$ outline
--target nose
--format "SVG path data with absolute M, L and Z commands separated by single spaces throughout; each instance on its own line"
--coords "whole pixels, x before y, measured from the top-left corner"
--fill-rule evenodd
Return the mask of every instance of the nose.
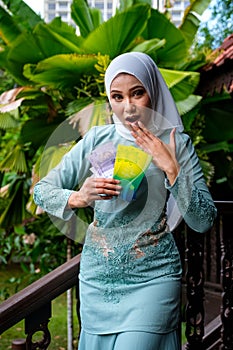
M 128 97 L 125 101 L 125 105 L 124 107 L 125 113 L 130 114 L 134 113 L 136 109 L 135 105 L 132 103 L 131 104 L 131 99 L 129 98 Z

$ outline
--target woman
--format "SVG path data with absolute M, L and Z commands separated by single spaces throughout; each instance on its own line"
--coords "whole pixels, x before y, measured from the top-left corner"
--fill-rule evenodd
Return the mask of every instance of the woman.
M 88 228 L 83 248 L 79 278 L 80 284 L 81 317 L 82 329 L 78 350 L 179 350 L 180 346 L 177 331 L 179 320 L 181 267 L 179 254 L 171 232 L 171 227 L 182 216 L 190 227 L 202 233 L 210 228 L 216 215 L 216 210 L 206 184 L 196 155 L 189 137 L 183 133 L 182 123 L 171 95 L 157 67 L 150 57 L 142 53 L 131 52 L 119 56 L 110 63 L 105 75 L 106 90 L 113 114 L 114 124 L 92 128 L 76 146 L 62 159 L 61 163 L 36 185 L 34 192 L 35 202 L 47 212 L 65 220 L 72 218 L 75 208 L 82 208 L 94 204 L 94 221 Z M 138 188 L 129 199 L 122 198 L 123 182 L 112 177 L 91 177 L 91 155 L 100 147 L 109 147 L 109 141 L 116 149 L 118 145 L 132 146 L 142 150 L 151 156 L 151 161 Z M 172 199 L 180 211 L 175 211 L 176 217 L 170 215 L 168 204 Z M 78 191 L 74 190 L 79 183 L 83 183 Z

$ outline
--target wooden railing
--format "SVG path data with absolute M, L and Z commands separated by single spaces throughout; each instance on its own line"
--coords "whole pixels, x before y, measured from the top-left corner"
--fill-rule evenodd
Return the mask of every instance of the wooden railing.
M 185 226 L 186 233 L 185 237 L 186 241 L 185 247 L 186 253 L 183 259 L 186 289 L 186 310 L 185 314 L 187 343 L 181 348 L 188 350 L 215 350 L 219 349 L 224 350 L 233 350 L 233 251 L 233 229 L 232 224 L 233 202 L 216 201 L 215 204 L 218 210 L 218 217 L 212 229 L 204 235 L 194 232 Z M 210 297 L 209 290 L 211 290 L 218 294 L 220 300 L 218 313 L 207 325 L 204 318 L 208 315 L 205 308 L 205 302 Z M 217 305 L 209 305 L 209 313 L 215 306 Z
M 186 333 L 187 343 L 183 345 L 182 350 L 214 350 L 218 349 L 225 350 L 233 350 L 233 344 L 233 243 L 232 224 L 233 202 L 215 202 L 218 210 L 218 217 L 213 228 L 204 235 L 193 231 L 182 223 L 174 233 L 181 256 L 184 274 L 183 286 L 184 291 L 182 299 L 185 310 L 182 314 L 186 325 Z M 49 332 L 48 323 L 51 316 L 51 301 L 72 287 L 77 286 L 77 282 L 80 259 L 80 255 L 77 256 L 3 302 L 0 306 L 0 334 L 13 326 L 21 320 L 25 318 L 25 332 L 27 336 L 24 344 L 14 345 L 14 349 L 25 349 L 29 350 L 36 349 L 47 350 L 49 345 L 51 337 Z M 220 305 L 218 314 L 207 325 L 205 321 L 206 317 L 205 301 L 208 297 L 208 292 L 211 288 L 219 295 Z M 33 343 L 32 336 L 39 331 L 44 335 L 39 342 Z
M 77 285 L 77 281 L 80 261 L 80 254 L 75 257 L 54 270 L 9 298 L 0 305 L 0 334 L 13 326 L 21 320 L 25 319 L 25 333 L 27 337 L 24 348 L 22 346 L 24 342 L 20 342 L 20 346 L 19 349 L 25 349 L 29 350 L 36 349 L 40 349 L 44 350 L 48 348 L 51 338 L 48 326 L 49 319 L 51 318 L 51 304 L 54 299 L 71 288 Z M 34 334 L 39 331 L 44 334 L 40 342 L 33 343 L 32 338 Z

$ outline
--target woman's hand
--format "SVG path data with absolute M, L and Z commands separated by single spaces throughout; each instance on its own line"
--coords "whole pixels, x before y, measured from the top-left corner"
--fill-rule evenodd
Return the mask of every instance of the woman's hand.
M 85 181 L 79 191 L 75 192 L 71 194 L 68 200 L 68 206 L 71 208 L 80 208 L 90 206 L 93 201 L 98 200 L 107 200 L 111 199 L 115 196 L 119 196 L 121 190 L 120 181 L 112 178 L 100 178 L 88 177 Z
M 135 142 L 146 152 L 152 156 L 153 163 L 166 173 L 166 175 L 171 185 L 173 184 L 179 172 L 180 168 L 176 158 L 175 128 L 171 131 L 170 136 L 170 140 L 169 144 L 166 144 L 153 134 L 139 121 L 137 124 L 130 124 L 132 136 L 135 138 Z

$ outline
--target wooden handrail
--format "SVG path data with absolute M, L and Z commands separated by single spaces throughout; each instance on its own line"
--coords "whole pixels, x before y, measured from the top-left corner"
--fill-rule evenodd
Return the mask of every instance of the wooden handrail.
M 214 201 L 215 205 L 217 208 L 219 214 L 223 213 L 226 214 L 233 214 L 233 201 Z
M 220 315 L 219 315 L 209 323 L 205 328 L 205 334 L 203 338 L 203 341 L 204 349 L 207 349 L 214 345 L 218 344 L 220 345 L 221 336 L 221 332 L 222 324 Z
M 80 254 L 70 260 L 44 276 L 9 298 L 0 304 L 0 334 L 2 333 L 29 315 L 57 297 L 69 289 L 77 284 L 77 278 L 80 260 Z

